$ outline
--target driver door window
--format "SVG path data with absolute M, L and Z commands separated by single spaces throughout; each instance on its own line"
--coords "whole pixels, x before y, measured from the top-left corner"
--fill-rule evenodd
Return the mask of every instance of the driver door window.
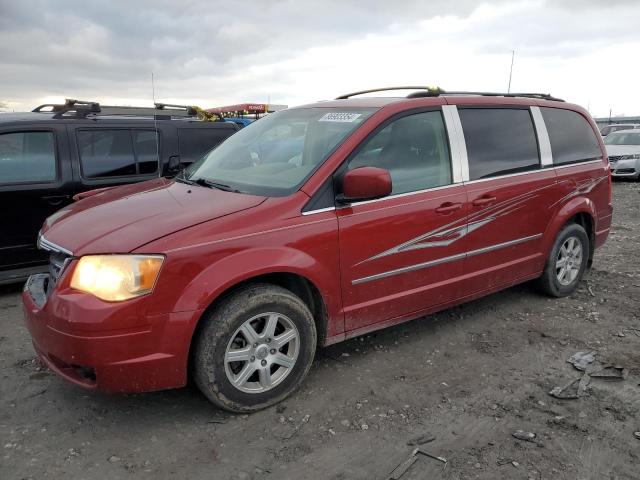
M 441 111 L 432 111 L 405 116 L 393 121 L 381 129 L 365 142 L 361 149 L 349 162 L 349 169 L 367 166 L 382 168 L 388 170 L 391 176 L 393 189 L 391 194 L 400 194 L 432 188 L 450 184 L 452 180 L 450 156 L 446 132 Z

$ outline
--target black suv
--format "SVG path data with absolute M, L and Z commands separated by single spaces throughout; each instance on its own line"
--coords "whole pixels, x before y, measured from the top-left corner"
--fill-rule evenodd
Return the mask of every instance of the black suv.
M 0 284 L 19 281 L 40 270 L 47 261 L 46 256 L 36 248 L 38 231 L 46 218 L 73 201 L 72 197 L 84 191 L 147 180 L 162 176 L 174 175 L 183 167 L 190 164 L 238 130 L 237 124 L 220 121 L 203 121 L 198 118 L 198 108 L 156 104 L 156 108 L 116 107 L 101 106 L 97 103 L 68 100 L 64 105 L 42 105 L 29 113 L 0 113 Z

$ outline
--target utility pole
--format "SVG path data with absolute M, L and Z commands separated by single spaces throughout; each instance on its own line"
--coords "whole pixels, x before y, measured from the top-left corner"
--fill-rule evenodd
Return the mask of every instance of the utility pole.
M 507 93 L 511 93 L 510 92 L 512 77 L 513 66 L 514 62 L 515 50 L 512 50 L 512 54 L 510 71 L 509 76 L 508 89 Z

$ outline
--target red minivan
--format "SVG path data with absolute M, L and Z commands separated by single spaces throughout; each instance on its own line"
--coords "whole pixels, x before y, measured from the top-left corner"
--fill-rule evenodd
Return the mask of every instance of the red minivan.
M 137 392 L 182 387 L 190 374 L 204 394 L 218 406 L 233 411 L 254 411 L 281 401 L 302 382 L 311 365 L 316 348 L 425 315 L 535 278 L 544 292 L 557 298 L 573 292 L 593 258 L 594 250 L 606 241 L 613 216 L 609 164 L 597 127 L 585 110 L 547 95 L 449 92 L 431 88 L 401 87 L 415 91 L 407 97 L 367 97 L 361 92 L 272 114 L 238 132 L 177 177 L 98 191 L 48 217 L 39 236 L 39 247 L 50 252 L 50 273 L 32 276 L 25 285 L 23 298 L 27 325 L 36 351 L 53 371 L 83 387 L 113 392 Z

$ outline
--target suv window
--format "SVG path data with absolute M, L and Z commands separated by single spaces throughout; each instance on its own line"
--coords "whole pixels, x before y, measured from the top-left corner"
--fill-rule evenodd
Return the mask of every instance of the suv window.
M 189 164 L 201 159 L 203 155 L 216 146 L 229 136 L 228 130 L 209 128 L 180 128 L 178 132 L 180 159 L 182 163 Z
M 56 168 L 55 141 L 53 132 L 41 131 L 17 132 L 0 134 L 0 184 L 53 182 L 57 175 Z
M 497 108 L 460 108 L 459 114 L 465 138 L 469 165 L 470 180 L 474 180 L 538 169 L 540 165 L 538 146 L 533 123 L 529 109 Z
M 107 129 L 93 129 L 89 130 L 79 130 L 77 134 L 78 144 L 83 176 L 90 179 L 98 178 L 141 175 L 155 173 L 158 168 L 158 146 L 156 142 L 157 137 L 155 132 L 151 130 Z
M 452 183 L 450 156 L 446 132 L 441 111 L 432 111 L 409 115 L 393 121 L 366 141 L 358 152 L 349 162 L 349 169 L 367 166 L 383 168 L 389 171 L 393 187 L 392 194 L 404 193 L 446 185 Z
M 149 130 L 133 130 L 133 135 L 134 149 L 140 174 L 150 174 L 155 173 L 158 169 L 159 145 L 160 145 L 158 136 L 156 132 Z
M 598 141 L 591 126 L 581 114 L 570 110 L 544 107 L 540 109 L 546 125 L 551 146 L 554 164 L 564 164 L 590 160 L 601 158 L 602 155 Z

